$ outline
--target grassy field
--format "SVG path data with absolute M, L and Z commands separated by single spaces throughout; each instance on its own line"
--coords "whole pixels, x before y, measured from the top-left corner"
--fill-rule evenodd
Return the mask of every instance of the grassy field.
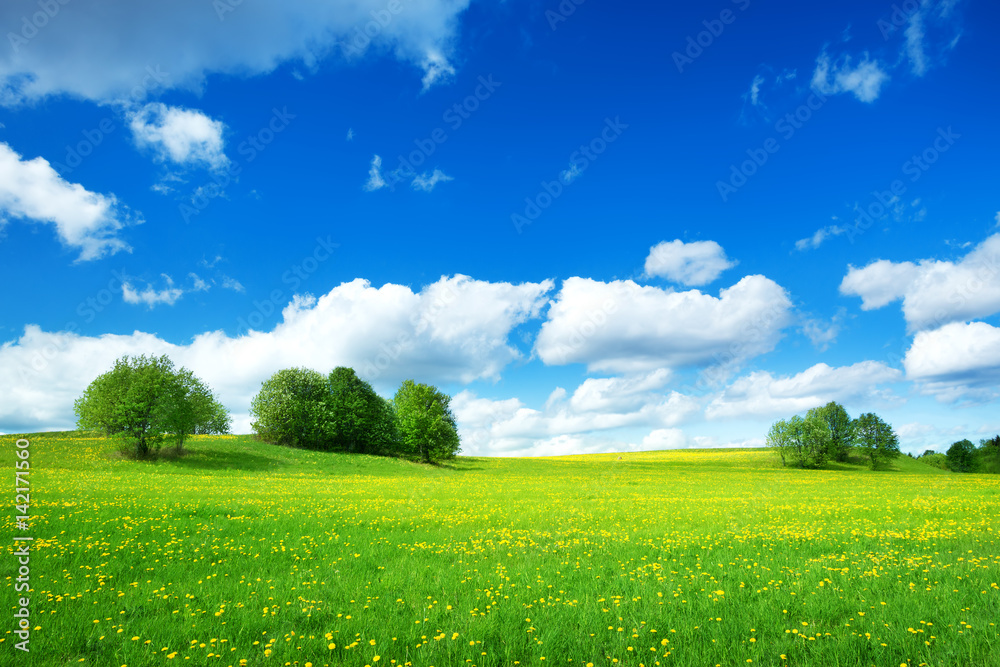
M 184 458 L 151 462 L 120 461 L 107 441 L 75 434 L 31 435 L 31 530 L 15 532 L 12 485 L 5 515 L 5 603 L 11 610 L 0 638 L 0 665 L 291 665 L 300 666 L 469 665 L 1000 665 L 1000 477 L 951 474 L 904 457 L 884 473 L 846 464 L 826 471 L 785 471 L 767 450 L 693 450 L 531 459 L 459 458 L 451 467 L 429 467 L 404 461 L 281 449 L 240 436 L 194 437 Z M 31 654 L 14 650 L 14 534 L 35 536 L 31 557 Z M 12 479 L 15 437 L 2 436 L 2 465 Z

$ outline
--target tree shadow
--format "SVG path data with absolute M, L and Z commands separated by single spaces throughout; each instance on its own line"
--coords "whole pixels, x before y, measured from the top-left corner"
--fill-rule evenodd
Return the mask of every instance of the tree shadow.
M 184 450 L 180 456 L 162 457 L 178 468 L 204 470 L 260 471 L 273 470 L 285 465 L 281 460 L 242 452 L 228 452 L 222 451 L 193 449 L 195 450 Z
M 478 461 L 474 459 L 470 460 L 463 458 L 457 458 L 447 461 L 433 462 L 429 465 L 439 468 L 457 471 L 473 471 L 482 470 L 483 468 L 477 465 Z M 422 465 L 428 465 L 425 463 Z

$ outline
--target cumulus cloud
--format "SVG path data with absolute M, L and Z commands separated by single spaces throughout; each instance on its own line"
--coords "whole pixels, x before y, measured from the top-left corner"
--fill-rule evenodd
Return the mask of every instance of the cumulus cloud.
M 901 298 L 903 302 L 903 313 L 910 331 L 937 327 L 944 323 L 966 320 L 988 316 L 1000 311 L 1000 234 L 993 234 L 958 261 L 925 260 L 895 263 L 888 260 L 878 260 L 863 268 L 850 267 L 840 286 L 841 294 L 861 296 L 863 310 L 877 309 Z
M 918 332 L 905 356 L 903 364 L 908 378 L 918 383 L 924 393 L 933 395 L 943 402 L 951 402 L 963 399 L 974 400 L 991 400 L 1000 396 L 997 388 L 1000 384 L 1000 329 L 984 322 L 953 322 L 934 330 Z
M 863 361 L 850 366 L 832 367 L 824 363 L 817 364 L 793 376 L 777 378 L 767 371 L 757 371 L 738 379 L 712 400 L 705 411 L 705 416 L 710 419 L 748 417 L 766 418 L 796 414 L 831 401 L 847 401 L 860 397 L 888 398 L 888 394 L 878 392 L 876 385 L 900 381 L 902 372 L 881 362 Z
M 431 192 L 439 182 L 445 182 L 453 180 L 453 177 L 446 175 L 439 169 L 434 169 L 432 174 L 426 173 L 414 176 L 411 186 L 415 189 L 427 192 Z
M 233 411 L 236 432 L 249 432 L 248 407 L 261 382 L 281 368 L 305 366 L 326 372 L 339 365 L 352 366 L 381 392 L 391 393 L 402 379 L 415 378 L 435 384 L 498 378 L 503 368 L 523 355 L 507 340 L 512 329 L 529 319 L 538 317 L 552 282 L 514 284 L 482 282 L 461 275 L 443 278 L 415 293 L 407 286 L 387 284 L 377 289 L 361 279 L 339 285 L 319 298 L 297 296 L 282 310 L 282 321 L 269 332 L 253 331 L 235 338 L 218 331 L 201 333 L 185 344 L 174 344 L 155 335 L 137 331 L 128 335 L 83 336 L 67 332 L 47 332 L 32 324 L 26 327 L 21 337 L 0 346 L 0 431 L 8 432 L 72 428 L 73 403 L 90 381 L 110 368 L 120 355 L 167 354 L 178 365 L 190 368 L 220 394 L 222 402 Z
M 689 286 L 701 286 L 714 281 L 724 271 L 735 266 L 737 262 L 728 260 L 722 247 L 714 241 L 701 241 L 686 243 L 679 240 L 668 242 L 662 242 L 651 248 L 645 263 L 646 275 L 664 277 L 673 282 Z
M 455 71 L 450 59 L 458 29 L 458 19 L 468 6 L 468 0 L 410 0 L 399 13 L 391 13 L 384 0 L 331 3 L 327 0 L 288 0 L 284 2 L 207 3 L 202 0 L 180 0 L 116 4 L 114 11 L 106 11 L 104 0 L 76 0 L 59 4 L 58 13 L 28 41 L 15 39 L 0 56 L 0 102 L 11 105 L 63 94 L 102 102 L 122 99 L 150 83 L 147 68 L 152 65 L 166 74 L 161 86 L 199 91 L 209 74 L 252 76 L 269 73 L 284 63 L 298 63 L 313 71 L 321 60 L 343 58 L 353 61 L 369 52 L 388 54 L 421 70 L 424 89 L 448 78 Z M 0 24 L 20 27 L 25 10 L 23 4 L 0 2 Z M 388 15 L 388 21 L 374 21 L 373 14 Z
M 576 277 L 565 280 L 550 308 L 536 340 L 535 351 L 544 363 L 551 365 L 585 363 L 592 372 L 628 373 L 645 372 L 656 369 L 702 366 L 722 360 L 737 363 L 772 350 L 781 336 L 781 331 L 790 321 L 791 302 L 784 289 L 765 276 L 746 276 L 732 287 L 720 290 L 718 298 L 695 290 L 680 292 L 636 284 L 631 280 L 608 283 Z
M 168 106 L 161 103 L 150 103 L 130 115 L 129 121 L 134 140 L 139 147 L 151 149 L 160 161 L 167 161 L 184 166 L 201 166 L 213 169 L 223 169 L 229 162 L 225 155 L 223 134 L 226 126 L 220 121 L 214 120 L 200 111 Z
M 564 390 L 555 392 L 541 410 L 529 408 L 518 399 L 495 400 L 478 397 L 473 391 L 465 390 L 456 395 L 451 404 L 458 422 L 464 452 L 471 455 L 484 454 L 515 456 L 561 454 L 638 449 L 624 434 L 630 429 L 674 428 L 698 412 L 698 404 L 694 399 L 676 392 L 660 391 L 669 373 L 659 370 L 634 376 L 585 380 L 568 399 Z
M 62 243 L 81 251 L 77 261 L 92 260 L 124 250 L 129 250 L 129 246 L 118 237 L 118 232 L 127 224 L 140 223 L 141 219 L 132 217 L 126 207 L 120 204 L 112 193 L 107 195 L 88 191 L 80 184 L 67 182 L 41 157 L 26 161 L 6 143 L 0 142 L 0 227 L 10 218 L 53 224 Z
M 866 52 L 854 67 L 851 56 L 845 54 L 832 63 L 828 54 L 824 51 L 817 59 L 811 86 L 817 91 L 825 95 L 833 95 L 847 92 L 852 94 L 860 101 L 870 103 L 878 98 L 883 84 L 889 79 L 889 75 L 882 64 L 875 60 L 871 60 Z

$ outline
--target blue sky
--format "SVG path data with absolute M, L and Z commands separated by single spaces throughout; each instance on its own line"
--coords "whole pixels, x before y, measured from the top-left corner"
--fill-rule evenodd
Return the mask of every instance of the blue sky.
M 263 380 L 279 368 L 352 366 L 386 397 L 406 377 L 435 384 L 452 394 L 467 454 L 510 455 L 761 444 L 771 422 L 835 399 L 856 414 L 874 410 L 894 425 L 907 452 L 1000 432 L 1000 201 L 997 196 L 997 8 L 970 0 L 815 5 L 747 0 L 656 5 L 565 1 L 500 3 L 427 0 L 266 3 L 190 0 L 119 7 L 96 0 L 3 3 L 0 54 L 0 278 L 4 283 L 0 339 L 0 432 L 71 429 L 73 398 L 122 354 L 166 354 L 208 381 L 233 413 L 237 432 L 249 431 L 249 402 Z

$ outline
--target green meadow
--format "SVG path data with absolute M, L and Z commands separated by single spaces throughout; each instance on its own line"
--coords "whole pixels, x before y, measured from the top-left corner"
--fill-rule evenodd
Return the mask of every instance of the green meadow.
M 459 457 L 444 467 L 402 460 L 279 448 L 242 436 L 190 437 L 187 455 L 146 462 L 121 459 L 110 441 L 78 432 L 30 435 L 30 529 L 16 530 L 13 485 L 4 515 L 6 628 L 0 633 L 0 663 L 7 665 L 127 665 L 310 666 L 691 665 L 997 665 L 1000 646 L 1000 477 L 950 473 L 903 456 L 886 471 L 871 472 L 861 464 L 831 464 L 827 470 L 786 470 L 770 450 L 690 450 L 521 459 Z M 14 535 L 31 535 L 30 594 L 15 593 Z M 30 654 L 17 651 L 13 612 L 21 595 L 30 595 Z M 2 436 L 2 465 L 12 479 L 16 436 Z

